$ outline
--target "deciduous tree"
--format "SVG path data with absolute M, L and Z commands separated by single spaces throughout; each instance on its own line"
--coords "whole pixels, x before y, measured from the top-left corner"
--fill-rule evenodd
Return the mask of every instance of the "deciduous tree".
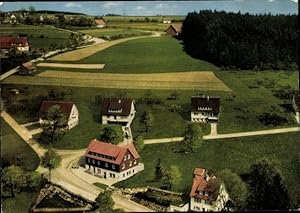
M 51 171 L 59 166 L 61 162 L 61 158 L 53 149 L 49 149 L 44 155 L 41 159 L 41 165 L 49 170 L 49 180 L 51 180 Z
M 117 144 L 123 141 L 123 134 L 120 126 L 116 125 L 106 125 L 103 129 L 100 135 L 100 140 L 104 140 L 103 141 L 108 143 Z
M 144 141 L 143 136 L 139 136 L 135 138 L 134 143 L 135 147 L 139 153 L 140 152 L 143 150 L 144 146 Z
M 190 123 L 187 127 L 185 131 L 185 135 L 184 138 L 181 143 L 183 151 L 187 153 L 188 152 L 193 152 L 194 148 L 200 145 L 203 141 L 203 133 L 201 128 L 199 125 L 199 124 L 194 123 Z

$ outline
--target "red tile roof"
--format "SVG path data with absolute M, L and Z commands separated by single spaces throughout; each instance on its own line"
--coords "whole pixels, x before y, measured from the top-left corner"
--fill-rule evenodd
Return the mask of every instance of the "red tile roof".
M 115 115 L 128 116 L 130 113 L 133 100 L 134 99 L 126 98 L 119 98 L 121 99 L 113 98 L 104 98 L 103 102 L 102 103 L 102 115 Z M 119 112 L 115 111 L 115 112 L 109 110 L 122 110 Z
M 191 98 L 191 103 L 192 111 L 203 111 L 198 109 L 198 107 L 204 108 L 202 107 L 213 108 L 210 110 L 214 113 L 219 113 L 220 109 L 220 99 L 219 97 L 201 96 L 195 96 Z
M 85 157 L 86 156 L 93 158 L 97 160 L 102 160 L 102 161 L 116 164 L 120 165 L 127 151 L 128 150 L 132 155 L 134 159 L 138 159 L 139 155 L 136 150 L 133 144 L 131 143 L 127 145 L 123 146 L 119 146 L 112 144 L 99 141 L 95 139 L 90 142 L 90 143 L 85 153 Z M 109 159 L 89 154 L 91 152 L 111 157 L 114 159 Z
M 190 197 L 198 198 L 206 200 L 214 200 L 217 198 L 213 196 L 217 193 L 212 193 L 210 187 L 211 182 L 212 184 L 212 180 L 216 178 L 215 176 L 209 176 L 208 172 L 206 169 L 200 168 L 195 168 L 194 172 L 194 176 L 192 188 L 190 193 Z M 200 192 L 204 192 L 204 194 L 200 194 Z M 209 194 L 207 194 L 205 196 L 205 192 Z
M 23 63 L 22 66 L 27 69 L 30 70 L 32 70 L 36 68 L 34 67 L 32 62 L 25 62 L 27 63 Z
M 39 116 L 42 118 L 44 118 L 46 115 L 51 106 L 58 105 L 60 107 L 61 111 L 65 113 L 67 117 L 68 118 L 69 118 L 72 108 L 74 104 L 73 102 L 67 101 L 43 101 L 40 108 L 39 112 Z
M 98 25 L 106 25 L 106 24 L 103 19 L 95 19 L 95 23 Z
M 12 47 L 13 45 L 25 47 L 26 46 L 28 46 L 28 42 L 27 37 L 21 37 L 5 36 L 0 36 L 0 49 L 8 49 Z

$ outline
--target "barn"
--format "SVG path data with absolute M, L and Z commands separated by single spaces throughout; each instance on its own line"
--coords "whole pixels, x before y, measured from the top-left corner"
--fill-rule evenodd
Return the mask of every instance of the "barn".
M 175 23 L 177 24 L 172 24 L 164 31 L 166 34 L 167 35 L 174 36 L 178 36 L 179 33 L 181 33 L 182 23 Z

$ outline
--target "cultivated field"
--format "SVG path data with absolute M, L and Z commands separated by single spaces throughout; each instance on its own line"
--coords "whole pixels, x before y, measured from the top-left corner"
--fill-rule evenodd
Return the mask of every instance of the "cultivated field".
M 80 85 L 84 82 L 89 82 L 89 86 L 113 88 L 143 89 L 197 89 L 210 90 L 231 91 L 222 81 L 215 76 L 213 72 L 204 72 L 206 71 L 198 72 L 180 72 L 172 73 L 150 74 L 108 74 L 86 73 L 58 71 L 46 71 L 39 74 L 35 78 L 41 79 L 41 77 L 49 79 L 53 78 L 58 79 L 65 79 L 66 81 L 71 80 L 72 83 Z
M 146 36 L 139 36 L 141 37 L 136 37 L 126 38 L 108 42 L 102 43 L 85 48 L 79 49 L 61 54 L 58 55 L 50 58 L 47 60 L 58 61 L 76 61 L 81 60 L 94 54 L 105 49 L 117 44 L 131 40 L 141 38 L 148 37 Z
M 114 37 L 122 36 L 127 37 L 140 36 L 150 34 L 139 30 L 126 29 L 118 28 L 108 28 L 102 29 L 96 28 L 98 29 L 91 29 L 79 30 L 79 32 L 90 35 L 94 37 L 107 37 L 116 36 Z
M 40 67 L 46 67 L 63 68 L 71 68 L 88 69 L 103 69 L 105 65 L 106 64 L 70 64 L 54 63 L 40 63 L 35 66 Z
M 15 26 L 9 25 L 5 24 L 7 25 L 1 25 L 1 30 L 0 34 L 1 36 L 8 35 L 19 36 L 19 34 L 25 34 L 29 37 L 28 38 L 31 48 L 48 48 L 52 45 L 53 46 L 66 45 L 69 40 L 70 33 L 68 32 L 58 30 L 51 26 L 45 25 L 38 26 L 30 25 L 19 25 Z

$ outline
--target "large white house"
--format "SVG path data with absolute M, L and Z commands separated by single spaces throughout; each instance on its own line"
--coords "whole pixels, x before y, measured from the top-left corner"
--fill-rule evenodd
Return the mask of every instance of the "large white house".
M 225 206 L 227 201 L 229 200 L 229 196 L 226 189 L 224 184 L 220 180 L 219 182 L 214 175 L 210 174 L 208 170 L 201 168 L 195 168 L 194 172 L 194 176 L 192 188 L 190 194 L 190 211 L 219 211 L 223 210 Z
M 134 118 L 136 112 L 135 110 L 134 103 L 133 99 L 127 98 L 119 98 L 121 99 L 113 98 L 105 98 L 102 103 L 102 124 L 118 124 L 123 126 L 130 127 L 131 122 Z
M 102 142 L 95 139 L 90 142 L 90 143 L 85 153 L 85 168 L 93 174 L 100 177 L 116 182 L 127 179 L 128 178 L 143 170 L 145 166 L 141 163 L 139 163 L 139 155 L 134 146 L 132 142 L 124 146 L 120 146 L 112 144 Z
M 295 111 L 295 117 L 297 121 L 297 123 L 300 123 L 300 113 L 299 115 L 300 107 L 300 94 L 298 90 L 293 96 L 293 107 Z
M 191 99 L 191 120 L 192 122 L 201 123 L 207 123 L 218 122 L 219 118 L 220 108 L 220 99 L 219 97 L 201 96 L 193 96 Z
M 60 110 L 64 113 L 65 113 L 67 120 L 67 129 L 71 129 L 77 125 L 79 121 L 79 112 L 76 106 L 73 102 L 65 101 L 43 101 L 39 111 L 39 120 L 40 124 L 41 124 L 45 123 L 48 110 L 53 106 L 55 105 L 59 106 Z

